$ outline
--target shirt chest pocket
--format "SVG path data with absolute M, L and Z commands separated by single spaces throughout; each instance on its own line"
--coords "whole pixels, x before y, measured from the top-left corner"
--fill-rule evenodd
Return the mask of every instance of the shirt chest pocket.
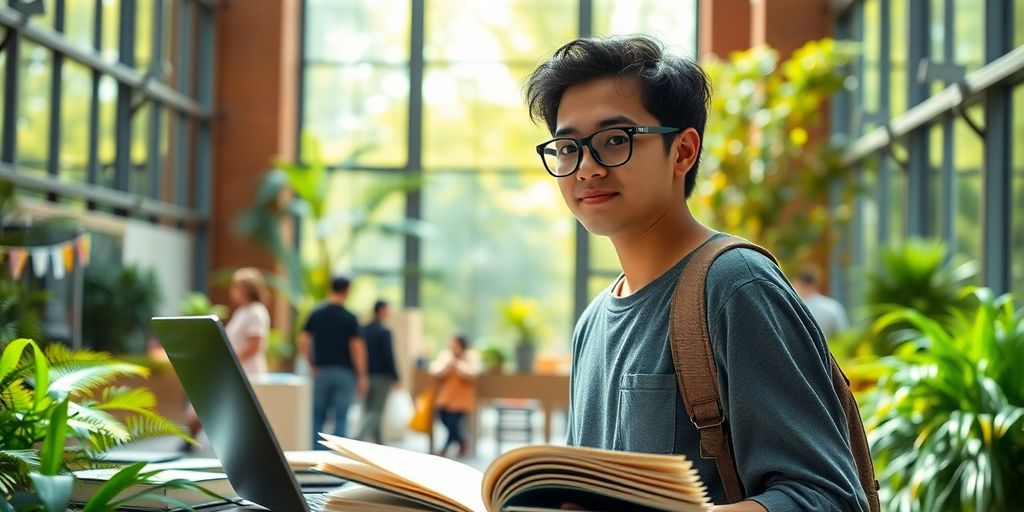
M 676 410 L 678 399 L 676 376 L 672 374 L 624 374 L 621 379 L 613 447 L 617 450 L 651 453 L 674 453 L 676 433 Z

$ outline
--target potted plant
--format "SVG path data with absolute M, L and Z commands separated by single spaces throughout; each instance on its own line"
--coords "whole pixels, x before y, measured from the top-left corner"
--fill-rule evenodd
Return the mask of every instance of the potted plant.
M 856 370 L 881 374 L 876 390 L 862 397 L 862 410 L 878 473 L 883 501 L 893 511 L 930 510 L 1016 510 L 1024 498 L 1024 465 L 1024 372 L 1024 313 L 1017 308 L 1011 295 L 996 297 L 990 289 L 982 288 L 973 291 L 979 307 L 969 312 L 953 310 L 950 321 L 942 322 L 917 309 L 907 308 L 886 313 L 874 325 L 877 331 L 898 323 L 906 324 L 901 337 L 904 341 L 892 355 L 880 358 L 871 368 L 862 366 Z
M 494 373 L 500 372 L 502 371 L 507 358 L 505 351 L 501 347 L 491 344 L 484 347 L 481 352 L 481 359 L 484 365 L 486 371 Z
M 52 344 L 43 349 L 31 339 L 19 338 L 3 345 L 0 349 L 0 511 L 27 510 L 66 510 L 72 483 L 71 470 L 88 467 L 105 451 L 136 440 L 165 435 L 173 435 L 192 441 L 178 426 L 156 413 L 154 395 L 146 388 L 133 388 L 111 385 L 114 380 L 127 376 L 144 376 L 149 373 L 145 367 L 119 361 L 104 353 L 89 351 L 74 352 L 60 344 Z M 114 510 L 122 498 L 117 496 L 123 489 L 152 477 L 139 466 L 133 470 L 129 467 L 121 478 L 111 480 L 110 492 L 97 494 L 96 502 L 85 510 Z
M 522 373 L 528 373 L 533 371 L 533 365 L 535 357 L 537 337 L 537 325 L 536 318 L 537 302 L 532 299 L 517 296 L 511 298 L 500 306 L 501 316 L 505 325 L 512 328 L 516 336 L 514 348 L 516 371 Z

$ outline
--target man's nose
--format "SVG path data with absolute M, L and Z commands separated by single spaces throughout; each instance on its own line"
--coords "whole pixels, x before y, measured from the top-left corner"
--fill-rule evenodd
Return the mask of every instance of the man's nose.
M 609 172 L 594 156 L 593 150 L 588 145 L 582 149 L 580 167 L 576 175 L 578 180 L 590 179 L 604 176 Z

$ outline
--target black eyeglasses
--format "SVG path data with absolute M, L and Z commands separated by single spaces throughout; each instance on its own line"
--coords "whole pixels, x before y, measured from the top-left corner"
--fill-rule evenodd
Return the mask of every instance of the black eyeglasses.
M 563 137 L 556 138 L 535 147 L 541 158 L 547 171 L 554 177 L 563 177 L 571 175 L 579 169 L 582 159 L 582 153 L 584 146 L 589 148 L 595 160 L 604 167 L 615 167 L 623 165 L 628 162 L 632 155 L 634 135 L 647 134 L 665 134 L 679 132 L 679 128 L 659 126 L 639 126 L 641 127 L 610 128 L 598 131 L 582 139 Z

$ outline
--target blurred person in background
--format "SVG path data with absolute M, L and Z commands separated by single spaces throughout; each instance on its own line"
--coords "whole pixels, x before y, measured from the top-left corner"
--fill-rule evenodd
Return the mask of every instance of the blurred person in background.
M 844 307 L 840 302 L 821 293 L 820 286 L 820 270 L 812 266 L 804 266 L 801 270 L 797 281 L 794 287 L 810 311 L 826 338 L 830 338 L 848 327 L 848 318 Z
M 245 267 L 237 270 L 233 275 L 229 291 L 229 301 L 235 307 L 225 328 L 225 332 L 247 377 L 268 372 L 267 352 L 270 328 L 270 315 L 265 303 L 269 300 L 268 293 L 262 274 L 257 268 Z M 189 407 L 186 419 L 186 423 L 193 438 L 201 431 L 201 424 L 193 409 Z M 193 445 L 186 442 L 182 447 L 182 451 L 191 452 Z
M 441 352 L 430 366 L 430 373 L 437 378 L 437 389 L 434 403 L 442 423 L 448 431 L 448 439 L 439 453 L 443 457 L 452 445 L 458 444 L 457 457 L 463 457 L 469 453 L 469 443 L 462 432 L 461 425 L 463 418 L 474 410 L 476 401 L 475 381 L 481 370 L 481 361 L 478 352 L 470 348 L 468 339 L 463 335 L 457 334 L 452 337 L 449 348 Z
M 362 337 L 366 346 L 367 359 L 368 387 L 363 404 L 363 411 L 357 438 L 363 440 L 369 440 L 378 444 L 382 444 L 381 425 L 382 417 L 390 390 L 397 385 L 399 377 L 396 369 L 391 332 L 385 325 L 389 315 L 389 307 L 386 301 L 376 300 L 373 310 L 373 320 L 362 329 Z
M 334 277 L 331 282 L 331 290 L 326 302 L 312 312 L 305 324 L 299 338 L 299 349 L 306 359 L 313 376 L 313 445 L 315 449 L 327 449 L 319 444 L 318 432 L 322 432 L 329 410 L 333 409 L 335 417 L 335 435 L 347 438 L 347 417 L 349 408 L 358 394 L 364 394 L 368 386 L 366 348 L 360 336 L 357 317 L 345 307 L 351 283 L 347 277 Z

